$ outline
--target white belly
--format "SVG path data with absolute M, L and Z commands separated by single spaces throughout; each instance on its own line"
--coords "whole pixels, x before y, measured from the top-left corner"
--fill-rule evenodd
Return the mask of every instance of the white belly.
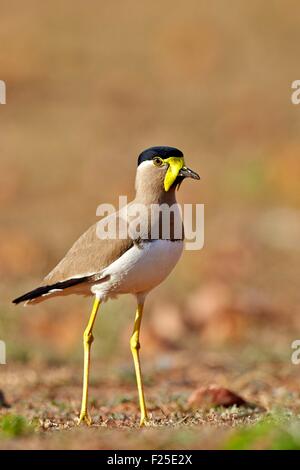
M 170 273 L 180 258 L 183 248 L 183 241 L 158 240 L 146 242 L 141 245 L 135 245 L 131 248 L 118 259 L 102 271 L 103 276 L 110 276 L 107 281 L 94 285 L 91 290 L 101 298 L 104 298 L 123 293 L 146 293 L 162 282 Z

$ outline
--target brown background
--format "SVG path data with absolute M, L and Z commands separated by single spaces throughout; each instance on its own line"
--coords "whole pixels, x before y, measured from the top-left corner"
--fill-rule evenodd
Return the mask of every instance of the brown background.
M 299 108 L 291 103 L 291 82 L 299 78 L 299 53 L 300 35 L 297 2 L 200 2 L 195 0 L 154 2 L 55 1 L 47 3 L 29 0 L 25 2 L 1 1 L 0 54 L 0 78 L 7 83 L 7 105 L 0 107 L 0 211 L 0 318 L 1 338 L 7 342 L 7 366 L 1 366 L 0 379 L 10 401 L 18 407 L 23 391 L 11 383 L 22 384 L 22 371 L 48 371 L 73 367 L 77 388 L 67 396 L 74 401 L 71 414 L 78 409 L 80 397 L 81 363 L 81 336 L 91 303 L 75 296 L 24 309 L 10 304 L 12 298 L 35 287 L 81 233 L 96 220 L 96 207 L 103 202 L 117 203 L 119 193 L 132 197 L 137 154 L 145 148 L 154 145 L 172 145 L 184 150 L 187 164 L 202 175 L 202 182 L 185 181 L 180 190 L 179 202 L 205 203 L 205 248 L 198 252 L 186 252 L 170 278 L 150 296 L 143 330 L 142 343 L 145 368 L 151 379 L 153 395 L 167 382 L 166 399 L 174 385 L 171 375 L 178 372 L 177 384 L 180 390 L 213 383 L 230 386 L 233 376 L 239 380 L 249 368 L 254 371 L 254 380 L 282 369 L 276 388 L 284 387 L 298 399 L 297 367 L 290 364 L 291 342 L 300 336 L 299 296 L 300 248 L 300 167 Z M 132 372 L 128 342 L 135 307 L 132 298 L 122 298 L 104 305 L 103 318 L 98 320 L 94 354 L 96 364 L 94 397 L 99 398 L 109 381 L 114 396 L 123 385 L 123 377 Z M 267 386 L 266 397 L 257 396 L 259 404 L 273 406 L 274 396 Z M 248 380 L 245 385 L 237 383 L 236 388 L 254 398 Z M 182 370 L 189 371 L 184 385 Z M 135 394 L 132 380 L 128 389 Z M 198 370 L 205 362 L 207 370 Z

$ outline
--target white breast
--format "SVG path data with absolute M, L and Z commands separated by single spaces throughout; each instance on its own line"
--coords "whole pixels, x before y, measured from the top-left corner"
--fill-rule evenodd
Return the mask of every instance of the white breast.
M 158 240 L 148 242 L 144 242 L 140 245 L 135 245 L 131 248 L 118 259 L 102 271 L 103 276 L 109 276 L 108 281 L 93 285 L 91 290 L 101 298 L 104 298 L 123 293 L 139 293 L 148 292 L 163 281 L 170 273 L 180 258 L 183 248 L 183 241 Z

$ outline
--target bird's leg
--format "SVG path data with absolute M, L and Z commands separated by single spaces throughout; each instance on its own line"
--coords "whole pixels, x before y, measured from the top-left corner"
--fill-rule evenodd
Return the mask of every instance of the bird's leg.
M 89 425 L 93 422 L 90 417 L 87 409 L 88 401 L 88 385 L 89 381 L 90 359 L 90 352 L 91 346 L 93 339 L 92 331 L 97 314 L 98 309 L 100 305 L 101 301 L 96 296 L 93 306 L 89 321 L 83 335 L 84 355 L 84 362 L 83 385 L 82 399 L 81 410 L 78 424 L 84 422 Z
M 139 352 L 140 346 L 139 339 L 140 329 L 143 311 L 144 303 L 138 303 L 134 324 L 133 333 L 130 340 L 130 344 L 131 350 L 133 357 L 137 384 L 141 414 L 140 425 L 141 426 L 145 425 L 147 421 L 147 411 L 145 403 L 141 371 L 139 356 Z

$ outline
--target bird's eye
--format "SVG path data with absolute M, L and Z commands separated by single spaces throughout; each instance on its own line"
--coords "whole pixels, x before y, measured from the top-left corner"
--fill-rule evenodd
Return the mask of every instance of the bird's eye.
M 162 166 L 163 164 L 163 160 L 159 157 L 154 157 L 153 160 L 154 165 L 157 166 Z

